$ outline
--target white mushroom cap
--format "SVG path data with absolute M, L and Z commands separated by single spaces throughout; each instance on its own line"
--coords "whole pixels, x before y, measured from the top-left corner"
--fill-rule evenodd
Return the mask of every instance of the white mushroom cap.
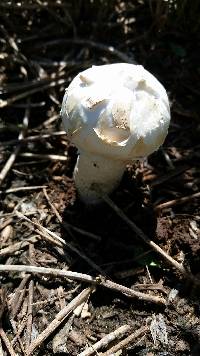
M 159 148 L 166 136 L 170 120 L 170 112 L 169 103 L 166 91 L 156 78 L 141 66 L 137 65 L 122 63 L 98 66 L 94 66 L 78 74 L 71 83 L 67 89 L 63 99 L 61 113 L 65 129 L 72 142 L 77 146 L 81 154 L 85 152 L 91 155 L 103 157 L 107 160 L 120 161 L 124 166 L 128 162 L 147 156 Z

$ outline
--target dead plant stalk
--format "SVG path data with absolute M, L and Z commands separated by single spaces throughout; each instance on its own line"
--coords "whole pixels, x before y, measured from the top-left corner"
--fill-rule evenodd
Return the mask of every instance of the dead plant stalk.
M 76 272 L 62 270 L 51 268 L 40 267 L 21 265 L 0 265 L 0 272 L 23 272 L 35 274 L 39 274 L 51 276 L 71 279 L 73 280 L 85 282 L 94 285 L 98 285 L 108 289 L 114 290 L 126 295 L 128 297 L 137 298 L 149 302 L 166 305 L 165 299 L 157 296 L 152 295 L 139 292 L 114 282 L 104 277 L 100 276 L 96 278 L 90 275 Z
M 114 331 L 108 334 L 96 343 L 93 345 L 89 347 L 78 355 L 79 356 L 90 356 L 97 353 L 97 351 L 106 346 L 118 338 L 122 337 L 122 336 L 128 332 L 131 328 L 129 325 L 123 325 Z
M 160 255 L 170 264 L 174 267 L 186 278 L 193 281 L 194 283 L 199 284 L 200 282 L 199 280 L 188 271 L 187 271 L 181 263 L 179 263 L 170 256 L 159 246 L 146 235 L 144 233 L 133 221 L 129 219 L 126 215 L 109 197 L 105 195 L 101 196 L 105 202 L 114 210 L 117 215 L 121 217 L 131 229 L 138 236 L 149 246 Z

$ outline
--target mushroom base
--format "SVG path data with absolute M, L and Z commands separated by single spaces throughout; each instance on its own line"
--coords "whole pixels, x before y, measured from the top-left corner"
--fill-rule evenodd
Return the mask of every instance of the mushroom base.
M 91 154 L 81 151 L 76 164 L 74 172 L 74 179 L 77 190 L 82 201 L 83 201 L 87 204 L 95 204 L 100 202 L 101 198 L 99 192 L 103 194 L 110 194 L 118 185 L 121 179 L 123 174 L 126 167 L 126 162 L 117 160 L 113 160 L 97 155 Z

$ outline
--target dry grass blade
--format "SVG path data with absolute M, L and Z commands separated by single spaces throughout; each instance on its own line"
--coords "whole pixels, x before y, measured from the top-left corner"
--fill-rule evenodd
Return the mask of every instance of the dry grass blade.
M 1 339 L 0 340 L 0 356 L 4 356 L 4 352 L 3 351 Z
M 44 232 L 48 234 L 53 238 L 55 239 L 55 241 L 59 242 L 63 245 L 67 244 L 66 243 L 65 240 L 60 237 L 56 234 L 48 229 L 44 227 L 40 224 L 36 222 L 34 222 L 21 213 L 17 211 L 16 210 L 16 214 L 18 217 L 23 219 L 30 223 L 36 227 L 40 229 Z
M 0 336 L 3 342 L 4 343 L 7 350 L 10 355 L 11 356 L 17 356 L 8 338 L 6 334 L 2 328 L 1 326 L 0 328 Z
M 23 93 L 17 95 L 13 97 L 6 100 L 0 100 L 0 108 L 2 108 L 10 105 L 17 101 L 30 96 L 38 92 L 43 91 L 47 89 L 62 85 L 63 84 L 64 84 L 67 82 L 66 79 L 59 79 L 45 85 L 41 85 L 40 87 L 28 90 Z
M 45 188 L 47 186 L 25 186 L 23 187 L 19 186 L 21 187 L 16 187 L 8 189 L 4 191 L 5 194 L 16 193 L 16 192 L 25 191 L 36 190 Z M 1 190 L 0 192 L 1 194 Z
M 16 323 L 11 317 L 10 319 L 10 323 L 11 325 L 15 336 L 12 340 L 11 344 L 12 346 L 16 343 L 14 342 L 13 342 L 15 338 L 16 338 L 16 339 L 18 342 L 20 347 L 23 354 L 25 354 L 25 351 L 22 340 L 21 339 L 17 329 Z
M 30 278 L 30 275 L 26 275 L 22 280 L 13 297 L 11 303 L 12 314 L 12 318 L 14 319 L 19 311 L 21 306 L 23 302 L 24 297 L 26 290 L 26 285 L 28 282 Z
M 199 199 L 200 197 L 200 192 L 196 192 L 198 193 L 191 194 L 191 195 L 176 199 L 168 201 L 164 203 L 158 204 L 160 205 L 155 206 L 155 210 L 158 211 L 163 209 L 170 208 L 177 205 L 183 204 L 187 202 L 191 201 L 195 199 Z
M 21 138 L 21 143 L 26 143 L 33 142 L 41 140 L 46 140 L 44 139 L 60 136 L 66 136 L 66 132 L 64 131 L 57 131 L 55 132 L 51 132 L 38 135 L 30 136 L 26 137 L 22 139 Z M 12 140 L 8 141 L 5 141 L 1 143 L 1 145 L 2 147 L 14 145 L 18 143 L 18 140 Z
M 100 267 L 83 253 L 83 252 L 78 250 L 77 248 L 70 244 L 66 242 L 66 241 L 56 234 L 48 229 L 44 227 L 40 224 L 38 222 L 34 222 L 21 213 L 17 211 L 16 210 L 16 215 L 20 218 L 22 218 L 27 221 L 29 222 L 36 227 L 41 231 L 43 237 L 46 237 L 50 242 L 55 244 L 60 247 L 69 249 L 75 253 L 84 260 L 95 270 L 102 274 L 104 274 L 104 273 Z M 48 236 L 48 234 L 51 238 L 49 240 Z
M 13 347 L 13 344 L 14 346 L 16 342 L 19 341 L 21 344 L 22 340 L 21 343 L 19 340 L 21 340 L 20 336 L 24 330 L 27 323 L 27 319 L 25 318 L 21 323 L 16 333 L 14 338 L 13 339 L 11 343 Z
M 89 347 L 78 355 L 79 356 L 90 356 L 97 353 L 97 351 L 106 346 L 118 338 L 122 337 L 125 334 L 129 331 L 130 331 L 131 327 L 128 325 L 123 325 L 114 331 L 108 334 L 96 343 L 93 345 Z
M 163 183 L 169 180 L 170 180 L 175 177 L 188 170 L 191 167 L 186 166 L 182 166 L 182 167 L 177 168 L 173 171 L 169 172 L 168 173 L 157 178 L 151 181 L 149 184 L 151 187 L 154 187 Z
M 0 257 L 8 256 L 9 255 L 13 255 L 15 252 L 25 248 L 29 246 L 30 243 L 34 243 L 38 240 L 36 236 L 33 236 L 27 239 L 28 240 L 21 241 L 7 247 L 0 249 Z
M 33 299 L 34 287 L 34 283 L 32 279 L 29 284 L 29 289 L 28 306 L 28 315 L 27 322 L 26 339 L 26 353 L 28 353 L 29 348 L 31 341 L 32 326 L 33 318 Z
M 99 354 L 99 356 L 109 356 L 114 355 L 117 351 L 122 350 L 124 350 L 129 344 L 133 342 L 138 338 L 142 336 L 148 331 L 148 327 L 147 326 L 143 326 L 136 331 L 123 340 L 119 342 L 119 343 L 115 345 L 110 349 L 104 353 Z
M 18 140 L 18 144 L 16 148 L 15 148 L 13 152 L 10 156 L 0 173 L 0 186 L 1 186 L 6 177 L 14 163 L 20 151 L 21 147 L 21 141 L 24 137 L 26 134 L 28 126 L 30 111 L 29 106 L 25 111 L 25 115 L 23 121 L 23 128 L 19 135 Z
M 75 308 L 86 300 L 92 291 L 92 289 L 90 288 L 86 288 L 76 297 L 64 308 L 57 314 L 55 318 L 47 327 L 37 338 L 37 339 L 32 342 L 30 346 L 28 351 L 28 355 L 32 355 L 35 350 L 45 341 L 47 337 L 51 335 L 58 327 L 67 317 Z
M 0 354 L 4 355 L 4 354 L 2 346 L 1 341 L 2 340 L 8 352 L 11 356 L 16 356 L 16 355 L 11 344 L 7 336 L 2 327 L 2 317 L 5 309 L 6 303 L 6 292 L 5 288 L 1 288 L 0 291 L 0 303 L 1 301 L 0 308 Z
M 10 1 L 6 2 L 8 3 L 0 3 L 0 8 L 12 9 L 23 9 L 28 10 L 37 9 L 41 7 L 42 8 L 50 7 L 54 8 L 58 8 L 63 6 L 63 4 L 62 3 L 52 2 L 54 1 L 50 2 L 50 1 L 42 3 L 43 2 L 37 1 L 34 5 L 34 3 L 23 2 L 19 3 L 14 3 Z
M 1 327 L 2 318 L 4 311 L 6 303 L 6 290 L 3 286 L 0 290 L 0 325 Z
M 11 356 L 16 356 L 15 352 L 5 332 L 2 327 L 2 318 L 6 304 L 6 292 L 5 288 L 2 288 L 0 291 L 0 299 L 1 303 L 0 308 L 0 341 L 2 340 L 7 350 L 10 355 Z M 0 346 L 0 353 L 1 351 L 3 356 L 4 355 L 1 343 Z
M 62 155 L 48 154 L 37 154 L 29 152 L 25 152 L 19 155 L 22 157 L 29 158 L 31 158 L 42 159 L 56 161 L 67 161 L 68 159 L 68 157 Z

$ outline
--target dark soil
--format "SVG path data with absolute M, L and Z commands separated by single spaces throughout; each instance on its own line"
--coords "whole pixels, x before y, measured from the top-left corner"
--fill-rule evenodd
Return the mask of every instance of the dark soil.
M 1 28 L 0 79 L 1 83 L 0 146 L 0 170 L 4 167 L 8 159 L 17 147 L 21 147 L 1 184 L 0 219 L 0 263 L 7 265 L 30 265 L 70 270 L 110 280 L 138 291 L 166 299 L 166 306 L 131 298 L 119 292 L 98 286 L 88 300 L 88 318 L 83 318 L 72 314 L 44 341 L 34 354 L 45 355 L 76 355 L 122 325 L 130 324 L 132 333 L 147 324 L 148 330 L 121 350 L 121 355 L 200 355 L 200 350 L 199 285 L 189 280 L 141 240 L 119 216 L 105 202 L 95 207 L 87 207 L 78 199 L 72 177 L 77 155 L 76 148 L 70 145 L 64 134 L 52 135 L 62 129 L 59 113 L 65 88 L 79 71 L 93 64 L 102 64 L 122 61 L 117 53 L 108 51 L 111 45 L 150 71 L 164 84 L 170 97 L 172 121 L 164 146 L 145 161 L 128 166 L 120 185 L 111 196 L 112 201 L 152 240 L 198 279 L 200 275 L 200 211 L 198 194 L 200 186 L 200 158 L 199 83 L 197 79 L 200 69 L 197 46 L 199 35 L 191 14 L 200 9 L 184 8 L 188 16 L 176 12 L 166 13 L 166 2 L 159 8 L 154 1 L 130 1 L 90 2 L 52 1 L 46 6 L 39 2 L 23 1 L 21 8 L 13 1 L 0 3 Z M 9 355 L 2 329 L 16 354 L 24 356 L 29 335 L 32 341 L 47 327 L 61 309 L 86 287 L 86 283 L 36 274 L 32 275 L 19 292 L 19 286 L 26 274 L 1 272 L 0 336 L 2 343 L 3 355 Z M 32 224 L 16 216 L 16 210 L 62 237 L 68 244 L 64 253 L 45 239 L 38 239 L 12 251 L 13 244 L 39 235 Z M 31 333 L 27 331 L 27 306 L 30 302 L 30 281 L 33 281 L 33 304 Z M 24 114 L 28 119 L 28 128 L 25 133 L 26 140 L 21 144 L 18 138 L 23 126 Z M 157 320 L 157 337 L 152 333 L 152 320 Z M 19 295 L 22 295 L 17 314 L 13 315 Z M 69 327 L 60 338 L 58 332 L 65 326 Z M 55 208 L 62 218 L 61 224 L 55 214 Z M 114 345 L 110 344 L 99 352 L 100 354 Z M 18 332 L 20 338 L 15 342 L 11 342 Z M 76 227 L 94 235 L 80 233 Z M 46 187 L 47 199 L 41 186 Z M 22 324 L 25 328 L 19 333 Z M 56 336 L 59 341 L 55 347 Z M 24 187 L 33 187 L 28 191 Z M 43 136 L 50 133 L 50 137 Z

